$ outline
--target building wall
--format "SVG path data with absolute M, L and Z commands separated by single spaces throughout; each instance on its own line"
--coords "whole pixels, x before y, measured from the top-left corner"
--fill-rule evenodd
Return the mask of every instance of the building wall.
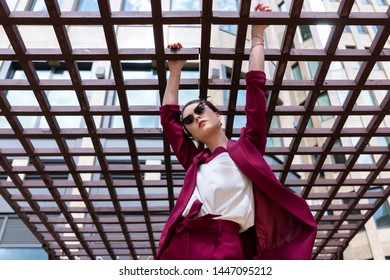
M 390 255 L 389 245 L 390 227 L 378 228 L 372 217 L 350 243 L 344 254 L 344 259 L 384 259 Z M 344 49 L 353 47 L 359 49 L 369 48 L 376 34 L 376 29 L 372 26 L 366 26 L 366 33 L 360 34 L 356 26 L 349 26 L 349 32 L 344 32 L 337 48 Z M 299 28 L 294 38 L 294 46 L 298 49 L 323 49 L 326 43 L 327 35 L 330 30 L 330 26 L 310 26 L 311 38 L 304 41 Z M 333 62 L 327 75 L 326 79 L 354 79 L 359 69 L 359 62 Z M 336 12 L 341 1 L 318 0 L 304 1 L 304 11 L 323 11 Z M 268 48 L 279 48 L 283 34 L 285 26 L 270 26 L 266 36 Z M 293 91 L 288 93 L 281 92 L 281 97 L 285 105 L 299 105 L 304 104 L 309 92 L 297 92 Z M 353 12 L 385 12 L 389 5 L 378 5 L 376 0 L 368 4 L 363 4 L 359 1 L 355 1 Z M 371 73 L 370 79 L 388 79 L 390 75 L 390 64 L 382 61 Z M 351 116 L 345 125 L 347 127 L 366 127 L 371 118 L 370 116 Z M 346 92 L 339 91 L 328 91 L 330 105 L 342 107 Z M 318 116 L 312 116 L 313 127 L 324 127 L 329 128 L 333 126 L 336 117 L 331 116 L 324 121 Z M 280 10 L 279 7 L 283 7 L 284 11 L 288 11 L 292 1 L 269 0 L 269 4 L 275 10 Z M 302 80 L 312 80 L 314 76 L 310 72 L 307 62 L 298 62 L 302 75 Z M 307 138 L 302 141 L 304 146 L 322 146 L 326 139 L 322 138 Z M 342 137 L 340 141 L 342 146 L 354 146 L 359 138 Z M 285 75 L 285 79 L 295 79 L 292 68 L 295 62 L 289 62 Z M 375 102 L 379 105 L 386 91 L 374 91 L 372 95 Z M 381 141 L 389 144 L 389 139 L 381 139 L 375 136 L 369 144 L 374 146 L 383 145 Z M 353 172 L 348 178 L 366 178 L 367 174 L 363 172 Z M 334 172 L 323 172 L 324 178 L 336 179 L 338 174 Z M 369 99 L 359 98 L 356 105 L 371 105 Z M 313 163 L 311 156 L 301 156 L 301 163 Z M 374 160 L 363 156 L 356 163 L 370 163 Z M 383 121 L 383 127 L 390 127 L 389 117 Z M 331 163 L 335 159 L 328 155 L 325 163 Z M 379 176 L 383 178 L 389 178 L 389 172 L 384 172 Z M 352 187 L 348 189 L 343 186 L 342 192 L 355 191 Z M 302 179 L 310 174 L 301 173 Z M 282 123 L 283 128 L 290 125 Z M 389 40 L 385 46 L 390 47 Z M 375 155 L 375 160 L 380 155 Z M 390 203 L 389 199 L 386 204 Z

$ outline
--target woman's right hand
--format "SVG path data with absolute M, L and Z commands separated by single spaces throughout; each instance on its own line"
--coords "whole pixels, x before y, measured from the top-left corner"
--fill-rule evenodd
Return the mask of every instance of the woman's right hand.
M 171 72 L 174 71 L 181 71 L 181 70 L 186 63 L 186 60 L 168 60 L 168 67 Z M 176 42 L 178 43 L 174 43 L 168 44 L 168 48 L 169 48 L 172 50 L 178 50 L 184 47 L 182 45 L 180 42 Z

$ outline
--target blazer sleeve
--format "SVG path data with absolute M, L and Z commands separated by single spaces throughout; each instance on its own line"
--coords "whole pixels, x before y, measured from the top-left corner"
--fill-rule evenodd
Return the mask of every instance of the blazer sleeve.
M 192 163 L 194 157 L 198 154 L 198 150 L 193 142 L 185 133 L 182 127 L 180 119 L 180 109 L 178 105 L 174 104 L 170 104 L 160 107 L 160 119 L 164 134 L 167 138 L 174 152 L 180 163 L 181 163 L 185 170 L 188 170 Z
M 246 125 L 242 130 L 241 134 L 248 138 L 257 147 L 261 154 L 265 154 L 266 142 L 266 105 L 265 96 L 266 90 L 265 86 L 266 76 L 263 71 L 251 71 L 246 74 L 246 100 L 245 111 L 247 120 Z

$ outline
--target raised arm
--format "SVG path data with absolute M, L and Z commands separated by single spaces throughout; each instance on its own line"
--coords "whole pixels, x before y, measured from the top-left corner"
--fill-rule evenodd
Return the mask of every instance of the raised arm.
M 243 134 L 253 142 L 262 154 L 264 154 L 266 145 L 266 108 L 265 95 L 266 91 L 265 84 L 266 79 L 264 71 L 264 62 L 265 58 L 264 51 L 264 32 L 268 25 L 253 25 L 251 32 L 251 48 L 248 68 L 248 72 L 246 75 L 246 104 L 245 109 L 247 120 L 246 126 L 243 131 Z M 260 3 L 255 6 L 255 11 L 264 12 L 271 12 L 272 10 L 266 5 Z
M 162 103 L 162 107 L 160 109 L 160 116 L 164 134 L 167 138 L 177 158 L 186 170 L 190 167 L 194 158 L 198 151 L 192 140 L 186 135 L 181 125 L 180 110 L 178 103 L 178 95 L 181 73 L 181 71 L 186 62 L 185 60 L 168 60 L 168 66 L 170 74 L 167 83 Z M 179 49 L 183 47 L 180 43 L 168 44 L 168 48 L 175 49 Z
M 253 25 L 251 31 L 251 49 L 249 61 L 248 72 L 253 70 L 256 71 L 264 71 L 264 32 L 268 25 Z M 272 10 L 269 6 L 258 3 L 255 7 L 255 11 L 264 12 L 271 12 Z
M 168 66 L 170 74 L 167 83 L 163 99 L 162 105 L 173 104 L 178 104 L 178 95 L 181 73 L 182 69 L 186 62 L 186 60 L 168 60 Z M 183 47 L 181 43 L 177 43 L 170 44 L 169 43 L 168 48 L 175 50 L 179 49 Z

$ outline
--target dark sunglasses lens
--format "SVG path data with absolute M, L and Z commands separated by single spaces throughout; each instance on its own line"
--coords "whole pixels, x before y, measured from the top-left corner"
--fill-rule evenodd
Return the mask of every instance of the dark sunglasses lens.
M 202 114 L 205 108 L 204 105 L 203 101 L 202 103 L 200 103 L 195 107 L 194 112 L 194 113 L 198 115 Z
M 197 115 L 199 115 L 203 113 L 205 109 L 205 105 L 204 102 L 200 102 L 194 109 L 194 113 Z M 194 121 L 194 117 L 193 115 L 189 115 L 183 119 L 182 120 L 182 124 L 188 125 L 192 123 Z
M 182 121 L 183 124 L 187 125 L 191 124 L 194 120 L 194 119 L 193 115 L 188 115 L 190 116 L 185 117 Z

